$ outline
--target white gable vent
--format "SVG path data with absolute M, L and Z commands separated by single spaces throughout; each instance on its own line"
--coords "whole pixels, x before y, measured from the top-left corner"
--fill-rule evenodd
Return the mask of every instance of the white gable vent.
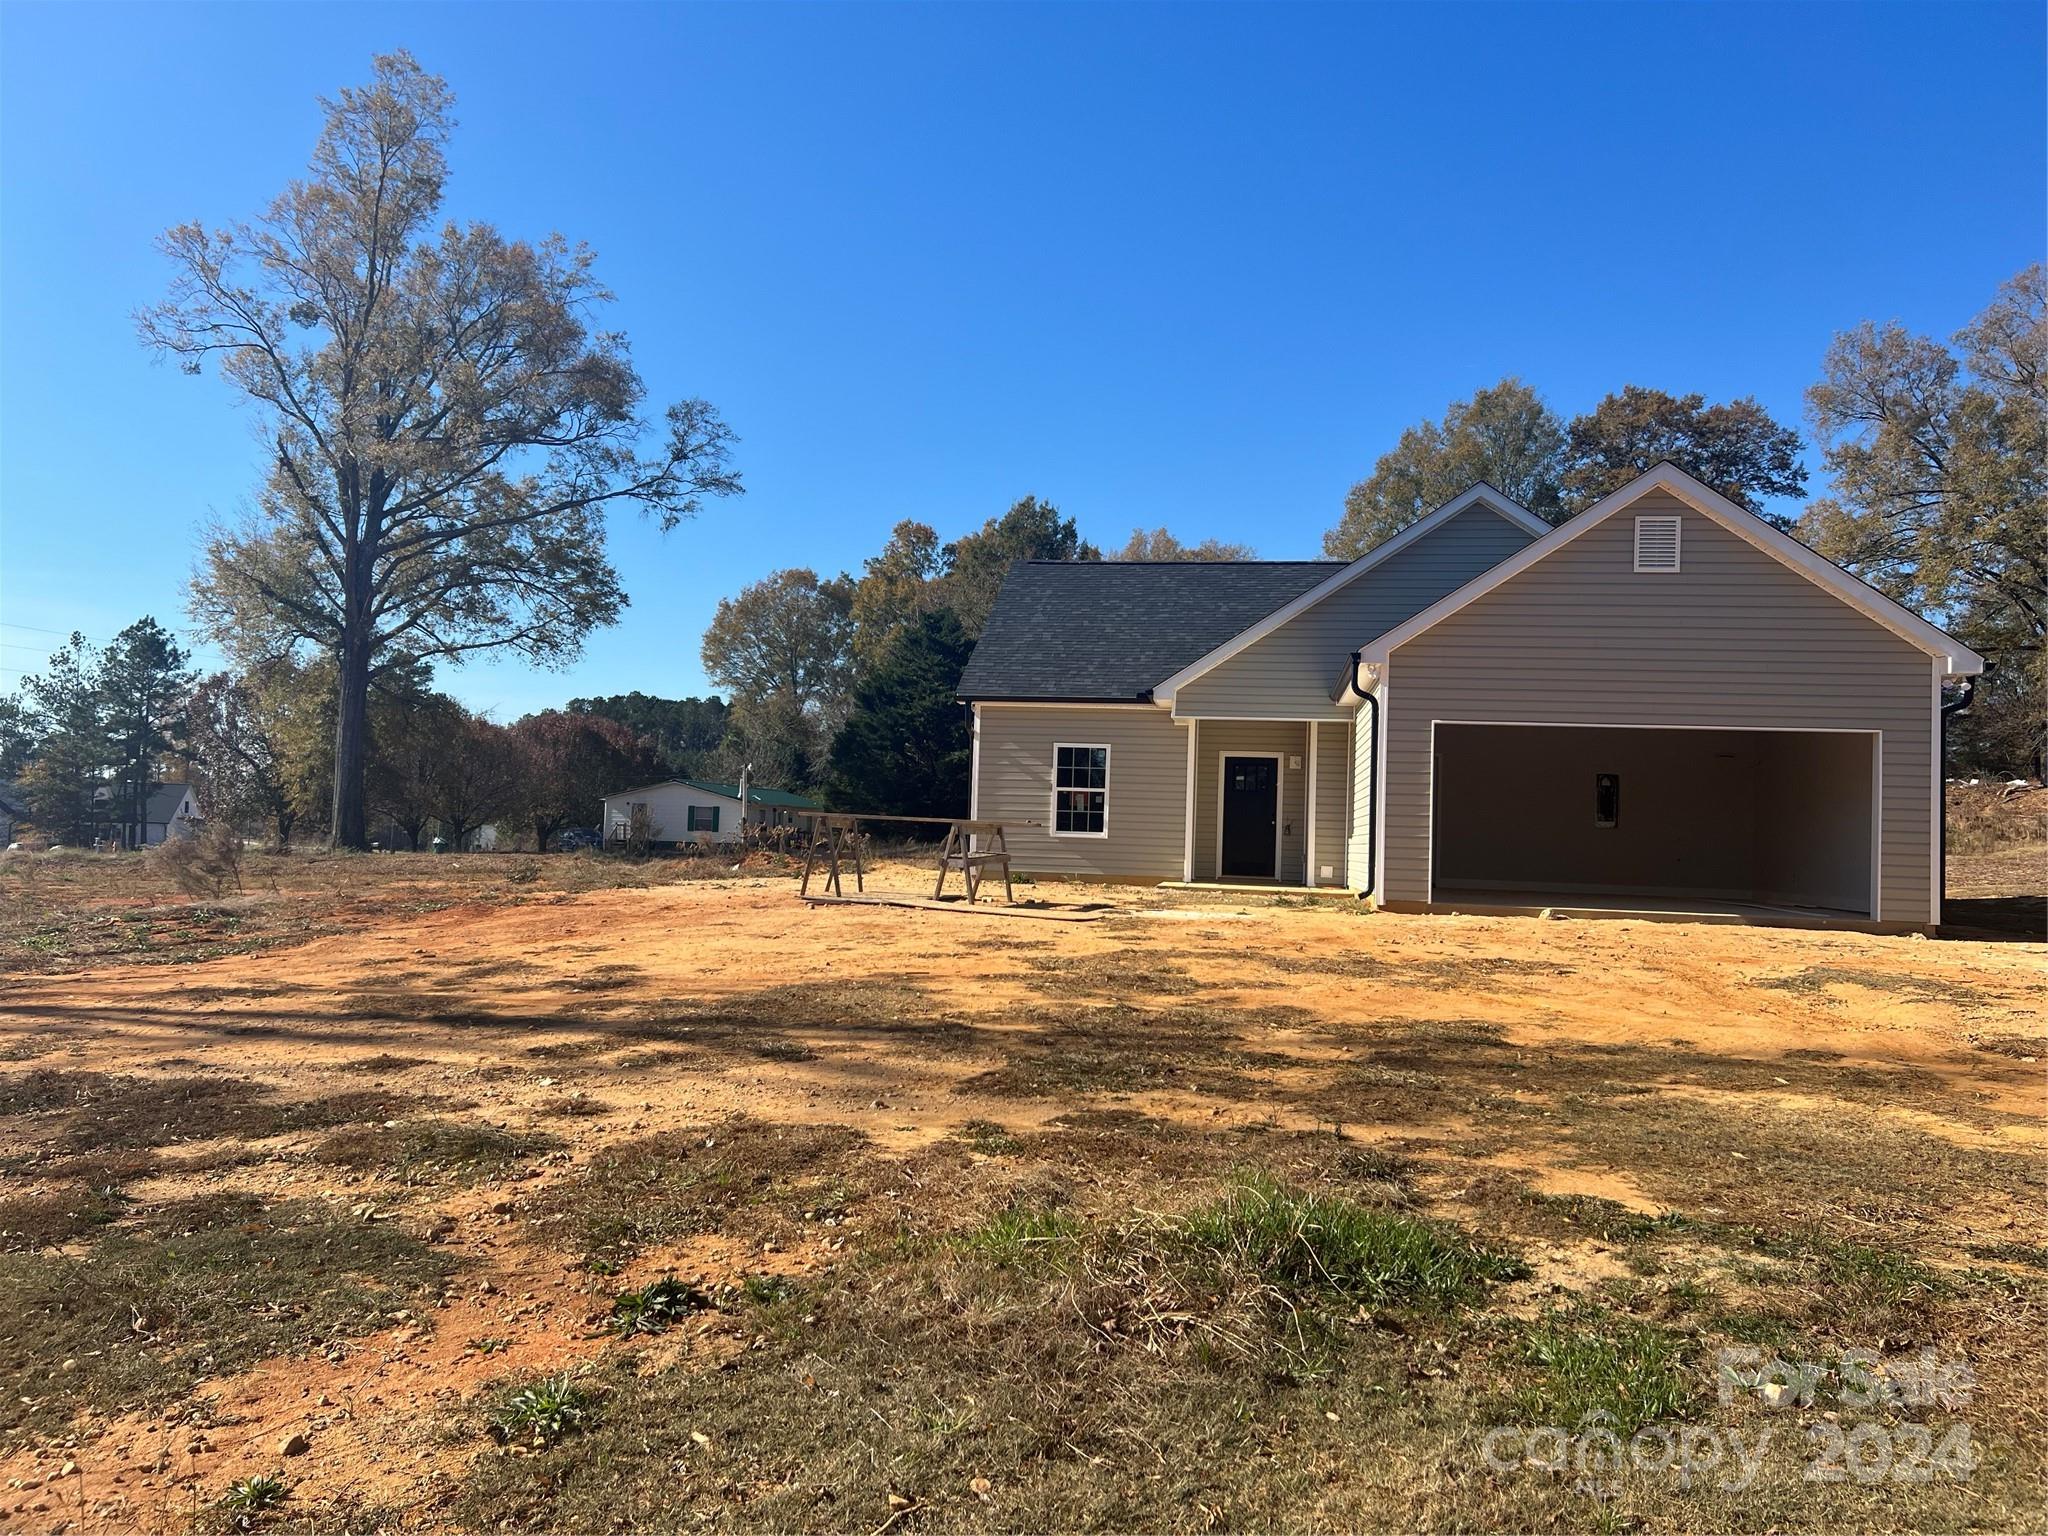
M 1634 571 L 1640 573 L 1677 573 L 1680 569 L 1681 518 L 1675 515 L 1639 516 L 1634 521 Z

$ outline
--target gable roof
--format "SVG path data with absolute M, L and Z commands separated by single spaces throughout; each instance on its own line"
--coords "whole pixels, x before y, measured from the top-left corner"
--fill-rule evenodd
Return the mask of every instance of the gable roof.
M 1666 460 L 1586 510 L 1389 631 L 1368 640 L 1359 653 L 1362 660 L 1384 664 L 1393 650 L 1460 610 L 1656 489 L 1665 491 L 1938 660 L 1951 675 L 1976 675 L 1984 669 L 1983 658 L 1921 617 Z M 1343 689 L 1348 697 L 1349 673 Z
M 1330 574 L 1326 579 L 1165 678 L 1153 689 L 1156 701 L 1171 702 L 1178 690 L 1237 654 L 1394 555 L 1416 543 L 1461 514 L 1476 507 L 1492 512 L 1539 539 L 1553 530 L 1550 525 L 1483 480 Z
M 670 778 L 614 791 L 602 798 L 611 799 L 669 785 L 680 785 L 734 801 L 739 799 L 738 785 L 681 778 Z M 748 785 L 747 803 L 752 804 L 808 810 L 822 809 L 818 801 L 780 789 Z
M 145 822 L 151 824 L 168 823 L 177 812 L 185 796 L 192 789 L 188 783 L 161 783 L 149 794 L 145 814 Z
M 1344 568 L 1336 561 L 1098 562 L 1024 561 L 1012 565 L 958 687 L 965 700 L 1146 703 L 1156 684 Z

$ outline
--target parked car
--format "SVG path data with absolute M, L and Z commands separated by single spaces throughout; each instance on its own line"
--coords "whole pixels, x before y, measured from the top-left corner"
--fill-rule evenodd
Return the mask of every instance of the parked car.
M 560 852 L 574 852 L 601 847 L 602 840 L 597 828 L 578 827 L 564 830 L 554 837 L 553 846 Z

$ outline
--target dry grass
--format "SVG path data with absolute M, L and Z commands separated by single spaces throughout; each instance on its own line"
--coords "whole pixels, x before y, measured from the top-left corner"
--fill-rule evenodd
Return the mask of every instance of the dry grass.
M 357 974 L 344 947 L 201 969 L 165 1003 L 149 971 L 24 984 L 1 1017 L 63 1047 L 1 1071 L 0 1366 L 3 1432 L 98 1470 L 138 1432 L 128 1410 L 208 1417 L 248 1442 L 171 1490 L 178 1518 L 279 1465 L 274 1447 L 318 1391 L 339 1405 L 268 1508 L 207 1513 L 198 1528 L 476 1530 L 986 1531 L 1091 1529 L 1972 1530 L 2022 1528 L 2042 1502 L 2048 1402 L 2035 1357 L 2048 1320 L 2048 1169 L 2027 1100 L 2047 1048 L 2016 947 L 1609 925 L 1372 919 L 1324 906 L 1217 900 L 1233 922 L 1136 920 L 1021 935 L 990 920 L 852 909 L 813 914 L 760 887 L 520 911 L 562 893 L 471 872 L 499 860 L 329 860 L 303 911 L 373 928 L 383 960 Z M 1488 1430 L 1594 1416 L 1612 1425 L 1778 1431 L 1774 1454 L 1747 1493 L 1628 1471 L 1597 1480 L 1483 1462 Z M 1714 1352 L 1741 1343 L 1837 1366 L 1849 1349 L 1966 1355 L 1980 1383 L 1966 1412 L 1718 1402 Z M 1807 1431 L 1969 1422 L 1981 1461 L 1968 1482 L 1808 1482 Z M 460 922 L 415 923 L 403 903 L 460 900 Z M 359 883 L 388 865 L 426 871 L 433 889 Z M 402 1346 L 396 1313 L 441 1329 Z
M 636 860 L 596 853 L 540 857 L 520 854 L 363 855 L 299 850 L 247 853 L 241 871 L 242 894 L 223 898 L 195 898 L 181 891 L 171 872 L 143 854 L 0 853 L 0 974 L 61 972 L 98 964 L 183 964 L 292 945 L 471 903 L 527 904 L 591 890 L 644 887 L 732 875 L 727 861 L 694 855 Z M 779 855 L 749 855 L 748 874 L 791 873 L 801 865 Z

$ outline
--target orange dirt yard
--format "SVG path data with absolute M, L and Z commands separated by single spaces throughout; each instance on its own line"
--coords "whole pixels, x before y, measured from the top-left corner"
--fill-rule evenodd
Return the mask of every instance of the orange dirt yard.
M 1108 905 L 1092 924 L 798 901 L 791 872 L 560 879 L 609 860 L 329 858 L 214 904 L 121 888 L 118 856 L 84 886 L 10 872 L 14 921 L 0 973 L 0 1522 L 7 1532 L 1076 1528 L 2013 1528 L 2039 1518 L 2048 1399 L 2037 1370 L 2047 1268 L 2042 945 L 1672 923 L 1367 915 L 1354 900 L 1037 885 L 1021 897 Z M 1805 1405 L 1723 1400 L 1713 1362 L 1730 1346 L 1830 1362 L 1849 1350 L 1968 1359 L 1970 1405 L 1884 1409 L 1871 1423 L 1970 1429 L 1967 1476 L 1805 1479 L 1813 1426 L 1856 1422 L 1824 1388 Z M 1489 1428 L 1634 1413 L 1709 1429 L 1782 1425 L 1777 1461 L 1746 1491 L 1629 1469 L 1600 1484 L 1480 1457 Z M 1416 1236 L 1479 1259 L 1463 1290 L 1401 1279 Z M 1239 1228 L 1247 1188 L 1323 1213 L 1272 1242 Z M 614 1305 L 668 1275 L 692 1298 L 673 1319 Z M 1376 1264 L 1343 1271 L 1319 1243 L 1354 1217 Z M 571 1411 L 551 1422 L 519 1390 L 552 1381 Z M 902 863 L 869 884 L 928 893 L 922 866 Z

